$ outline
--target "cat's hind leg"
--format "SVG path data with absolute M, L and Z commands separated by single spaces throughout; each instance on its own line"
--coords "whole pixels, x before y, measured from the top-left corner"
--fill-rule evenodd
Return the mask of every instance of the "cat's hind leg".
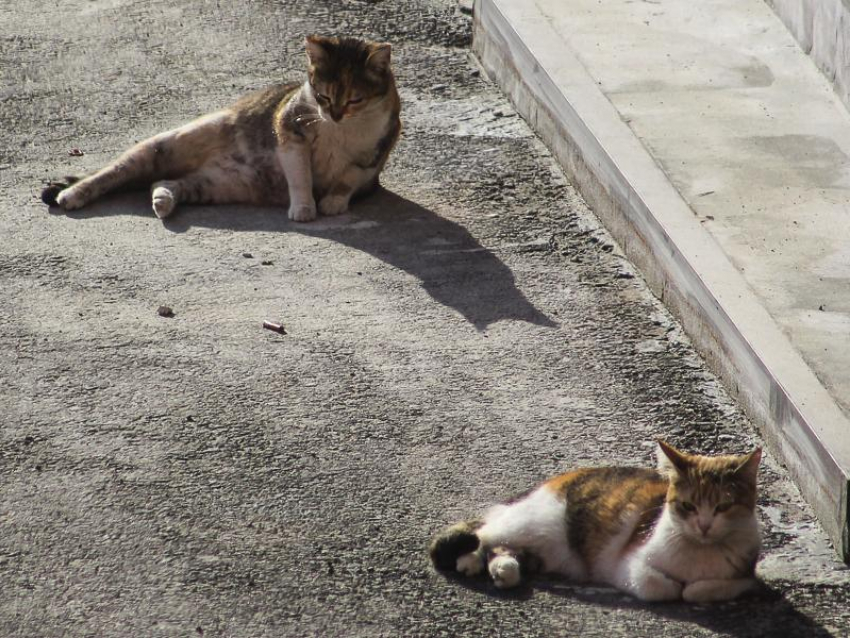
M 163 219 L 172 214 L 179 202 L 182 189 L 180 181 L 176 180 L 154 182 L 151 188 L 152 206 L 154 212 L 158 218 Z
M 88 177 L 64 184 L 51 184 L 42 192 L 42 200 L 50 205 L 55 204 L 68 211 L 81 208 L 110 192 L 145 187 L 156 180 L 190 173 L 232 145 L 232 130 L 226 112 L 219 112 L 204 117 L 176 129 L 162 133 L 138 143 L 123 154 L 116 160 Z M 65 186 L 57 194 L 56 186 Z
M 509 547 L 501 546 L 491 549 L 488 553 L 488 571 L 496 587 L 502 589 L 513 588 L 520 584 L 522 577 L 521 557 L 519 553 Z
M 172 179 L 157 181 L 151 187 L 151 202 L 154 213 L 162 220 L 174 213 L 178 204 L 184 203 L 195 204 L 251 203 L 257 200 L 253 180 L 250 169 L 243 166 L 238 166 L 226 160 L 222 160 L 177 179 Z

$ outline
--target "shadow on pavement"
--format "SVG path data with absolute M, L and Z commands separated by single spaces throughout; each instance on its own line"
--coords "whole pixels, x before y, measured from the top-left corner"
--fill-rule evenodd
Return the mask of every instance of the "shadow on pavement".
M 692 623 L 716 633 L 737 638 L 760 638 L 770 636 L 781 636 L 785 638 L 828 638 L 833 635 L 826 629 L 798 610 L 779 592 L 764 585 L 760 591 L 729 602 L 699 605 L 686 603 L 644 603 L 610 588 L 580 586 L 555 577 L 537 578 L 514 590 L 503 591 L 496 588 L 488 579 L 482 578 L 467 579 L 454 574 L 442 574 L 450 581 L 473 591 L 508 601 L 526 601 L 541 591 L 579 603 L 603 607 L 610 610 L 639 611 L 680 623 Z M 625 616 L 622 623 L 629 623 Z
M 513 273 L 492 251 L 483 247 L 464 227 L 390 191 L 381 189 L 353 205 L 354 214 L 335 218 L 322 218 L 307 224 L 290 222 L 282 210 L 249 206 L 185 206 L 163 222 L 168 230 L 180 234 L 195 226 L 236 231 L 287 232 L 328 239 L 369 254 L 417 278 L 431 297 L 439 303 L 455 310 L 479 330 L 503 319 L 514 319 L 546 327 L 557 327 L 556 323 L 532 305 L 516 287 Z M 78 219 L 124 215 L 150 216 L 152 223 L 158 223 L 150 210 L 147 195 L 133 193 L 109 197 L 69 216 Z

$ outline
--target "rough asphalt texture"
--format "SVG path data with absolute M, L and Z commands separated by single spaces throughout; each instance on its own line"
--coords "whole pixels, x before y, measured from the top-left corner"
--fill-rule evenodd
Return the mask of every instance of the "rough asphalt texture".
M 717 606 L 642 605 L 612 591 L 541 578 L 515 595 L 448 579 L 432 570 L 423 549 L 434 530 L 575 464 L 650 464 L 655 436 L 696 451 L 744 451 L 759 440 L 657 301 L 651 297 L 541 146 L 469 56 L 470 19 L 448 0 L 261 2 L 71 0 L 61 4 L 29 0 L 0 7 L 0 367 L 0 636 L 97 636 L 824 636 L 849 634 L 848 577 L 781 468 L 767 458 L 759 511 L 765 525 L 764 594 Z M 304 225 L 289 223 L 282 211 L 241 207 L 184 209 L 164 225 L 154 218 L 144 195 L 118 196 L 75 215 L 51 213 L 37 200 L 44 179 L 97 168 L 134 141 L 230 102 L 245 91 L 303 74 L 301 37 L 310 32 L 351 34 L 393 41 L 406 131 L 384 174 L 385 191 L 360 203 L 351 216 Z M 261 329 L 263 320 L 282 321 L 286 336 Z M 173 319 L 157 315 L 161 304 L 174 308 Z

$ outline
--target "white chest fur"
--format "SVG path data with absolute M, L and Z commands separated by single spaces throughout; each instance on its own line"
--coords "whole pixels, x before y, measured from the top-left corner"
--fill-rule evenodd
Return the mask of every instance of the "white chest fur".
M 640 551 L 646 563 L 674 580 L 686 583 L 709 579 L 726 579 L 743 577 L 743 572 L 749 563 L 749 557 L 757 554 L 759 545 L 759 536 L 757 524 L 754 518 L 751 525 L 747 525 L 729 535 L 722 543 L 712 543 L 702 544 L 684 537 L 671 520 L 669 512 L 665 511 L 652 536 Z

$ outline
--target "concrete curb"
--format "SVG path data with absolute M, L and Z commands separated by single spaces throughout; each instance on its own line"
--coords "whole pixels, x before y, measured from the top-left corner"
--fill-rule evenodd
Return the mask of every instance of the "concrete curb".
M 774 10 L 801 46 L 833 85 L 836 92 L 846 107 L 850 107 L 850 67 L 846 62 L 850 45 L 850 35 L 846 26 L 850 23 L 850 7 L 845 0 L 766 0 L 767 4 Z
M 544 141 L 628 256 L 641 270 L 651 288 L 679 318 L 690 337 L 760 429 L 769 449 L 785 464 L 844 560 L 850 559 L 850 535 L 848 531 L 848 480 L 850 473 L 850 422 L 708 233 L 702 228 L 693 212 L 570 49 L 532 2 L 518 0 L 475 0 L 473 47 L 486 71 L 512 99 L 516 107 Z

